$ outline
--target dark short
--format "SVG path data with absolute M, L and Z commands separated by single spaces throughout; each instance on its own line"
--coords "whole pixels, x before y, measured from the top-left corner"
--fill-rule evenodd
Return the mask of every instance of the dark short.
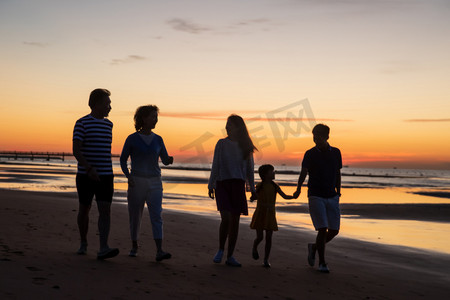
M 217 208 L 220 211 L 229 211 L 234 214 L 241 215 L 248 215 L 248 209 L 246 196 L 245 189 L 245 181 L 240 179 L 229 179 L 225 180 L 216 182 L 216 188 L 215 192 Z
M 114 190 L 114 175 L 103 175 L 99 176 L 101 181 L 96 181 L 91 179 L 85 174 L 77 174 L 76 179 L 76 185 L 80 204 L 91 205 L 93 200 L 94 195 L 97 202 L 107 202 L 111 203 L 112 201 Z

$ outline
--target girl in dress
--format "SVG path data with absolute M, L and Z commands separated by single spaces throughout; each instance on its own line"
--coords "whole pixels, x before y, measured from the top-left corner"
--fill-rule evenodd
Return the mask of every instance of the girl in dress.
M 286 195 L 277 184 L 273 181 L 275 178 L 275 171 L 272 165 L 267 164 L 259 167 L 258 172 L 262 181 L 256 187 L 256 192 L 257 206 L 254 212 L 250 226 L 251 228 L 256 230 L 257 235 L 253 245 L 252 255 L 255 260 L 259 259 L 259 254 L 257 248 L 259 244 L 263 239 L 263 231 L 266 230 L 266 235 L 265 252 L 263 266 L 269 269 L 270 265 L 268 259 L 270 254 L 272 242 L 272 237 L 273 231 L 278 231 L 275 209 L 276 195 L 279 194 L 285 199 L 294 199 L 294 196 Z M 252 197 L 250 201 L 252 202 L 256 199 Z

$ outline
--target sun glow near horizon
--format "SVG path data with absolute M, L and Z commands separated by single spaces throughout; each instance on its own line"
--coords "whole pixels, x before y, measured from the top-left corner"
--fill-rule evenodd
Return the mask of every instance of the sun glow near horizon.
M 450 146 L 442 142 L 442 124 L 438 122 L 407 122 L 401 121 L 382 124 L 377 127 L 370 124 L 355 127 L 355 121 L 349 120 L 314 119 L 314 122 L 305 117 L 305 121 L 296 119 L 297 124 L 303 122 L 300 132 L 295 132 L 297 126 L 295 122 L 284 122 L 280 119 L 270 120 L 261 117 L 262 112 L 255 111 L 243 113 L 250 133 L 259 151 L 255 152 L 255 160 L 257 164 L 267 163 L 293 165 L 300 165 L 305 151 L 313 146 L 311 127 L 313 123 L 325 123 L 331 127 L 330 144 L 342 149 L 344 165 L 367 167 L 391 167 L 450 169 Z M 226 136 L 225 125 L 228 114 L 223 111 L 202 113 L 178 112 L 161 112 L 155 132 L 162 136 L 171 155 L 175 155 L 176 162 L 211 163 L 213 151 L 216 141 Z M 71 152 L 71 144 L 73 125 L 77 118 L 84 114 L 90 113 L 88 109 L 83 113 L 76 115 L 70 113 L 55 115 L 50 119 L 37 122 L 35 127 L 30 129 L 26 120 L 32 119 L 33 112 L 7 116 L 2 120 L 6 123 L 12 123 L 19 118 L 23 120 L 17 126 L 2 131 L 2 150 L 66 152 Z M 112 153 L 119 154 L 127 136 L 133 132 L 133 109 L 126 113 L 111 113 L 109 117 L 114 123 Z M 414 135 L 404 135 L 405 130 L 412 127 L 418 136 L 427 136 L 426 143 L 417 140 Z M 274 137 L 274 127 L 278 127 L 280 136 Z M 438 149 L 444 150 L 440 155 Z
M 112 152 L 119 153 L 127 136 L 134 131 L 132 118 L 135 110 L 139 105 L 156 104 L 160 109 L 160 119 L 155 131 L 163 137 L 170 152 L 182 161 L 203 157 L 202 161 L 211 161 L 215 141 L 223 137 L 226 117 L 233 112 L 243 116 L 260 149 L 255 155 L 257 163 L 262 162 L 298 165 L 305 151 L 313 146 L 308 115 L 300 120 L 278 111 L 307 98 L 315 121 L 331 126 L 330 144 L 342 149 L 344 164 L 352 166 L 440 168 L 450 169 L 450 89 L 447 80 L 450 73 L 450 6 L 440 0 L 394 1 L 281 1 L 235 0 L 210 2 L 207 6 L 202 0 L 112 2 L 103 0 L 93 3 L 50 1 L 43 3 L 24 0 L 0 2 L 0 50 L 1 79 L 0 100 L 0 150 L 55 151 L 71 152 L 72 132 L 76 120 L 90 111 L 87 105 L 89 92 L 100 87 L 111 90 L 112 108 L 109 118 L 114 123 Z M 295 121 L 303 123 L 302 131 L 295 130 Z M 288 116 L 290 125 L 284 127 L 280 122 Z M 291 111 L 298 117 L 299 109 Z

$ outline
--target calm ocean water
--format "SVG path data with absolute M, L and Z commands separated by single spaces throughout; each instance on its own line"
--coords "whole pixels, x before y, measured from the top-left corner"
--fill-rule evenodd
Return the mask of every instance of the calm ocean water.
M 405 189 L 411 192 L 430 192 L 435 191 L 450 192 L 450 170 L 430 170 L 396 169 L 352 168 L 342 168 L 342 190 L 355 189 L 389 189 L 396 188 Z M 44 160 L 15 160 L 0 158 L 0 188 L 20 189 L 38 191 L 75 191 L 74 175 L 76 171 L 76 161 L 71 159 L 63 161 L 55 160 L 48 161 Z M 206 186 L 209 176 L 209 166 L 197 165 L 175 165 L 162 169 L 162 176 L 165 187 L 165 191 L 169 194 L 181 194 L 185 197 L 192 195 L 206 195 Z M 288 190 L 295 189 L 300 168 L 295 166 L 276 166 L 277 175 L 275 181 Z M 126 190 L 126 180 L 121 171 L 118 161 L 114 161 L 114 168 L 117 198 L 120 199 Z M 422 203 L 450 203 L 446 198 L 432 200 L 425 196 Z M 391 199 L 392 203 L 404 203 L 403 199 Z M 357 202 L 370 203 L 363 199 Z M 192 185 L 198 185 L 200 189 L 193 188 Z M 259 179 L 255 173 L 255 180 Z
M 445 205 L 450 204 L 450 171 L 444 170 L 373 169 L 357 168 L 343 168 L 341 204 L 380 204 L 394 206 L 400 204 L 412 204 Z M 447 236 L 450 231 L 450 222 L 421 221 L 398 217 L 388 219 L 349 215 L 342 217 L 341 236 L 385 244 L 391 244 L 441 252 L 450 254 L 450 241 L 446 239 L 436 239 L 435 236 Z M 16 160 L 0 159 L 0 188 L 33 191 L 48 191 L 76 193 L 75 183 L 76 163 L 75 159 L 62 161 L 28 160 Z M 217 217 L 215 202 L 207 197 L 207 184 L 209 176 L 208 166 L 190 165 L 174 165 L 173 168 L 162 168 L 164 191 L 164 208 Z M 308 214 L 299 212 L 296 208 L 306 206 L 307 198 L 303 193 L 297 200 L 285 200 L 280 197 L 277 198 L 277 207 L 282 208 L 276 213 L 281 230 L 283 227 L 309 229 L 313 234 L 313 228 Z M 300 167 L 278 166 L 275 180 L 288 195 L 294 192 Z M 114 201 L 126 204 L 127 179 L 122 175 L 119 164 L 116 160 L 114 164 L 115 180 L 115 190 Z M 249 215 L 242 218 L 243 223 L 249 222 L 256 203 L 249 203 Z M 306 186 L 302 191 L 306 193 Z

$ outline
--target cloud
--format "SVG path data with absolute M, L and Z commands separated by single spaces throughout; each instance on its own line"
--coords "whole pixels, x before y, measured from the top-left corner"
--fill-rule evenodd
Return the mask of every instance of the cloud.
M 48 46 L 48 44 L 46 43 L 38 42 L 34 42 L 24 41 L 23 44 L 29 46 L 43 48 Z
M 212 29 L 205 26 L 199 25 L 195 23 L 185 19 L 178 18 L 174 18 L 172 19 L 167 21 L 168 24 L 175 30 L 176 30 L 193 34 L 198 34 L 211 31 Z
M 250 26 L 255 25 L 266 24 L 271 22 L 271 20 L 266 18 L 256 18 L 258 19 L 253 19 L 238 21 L 240 22 L 235 23 L 236 26 Z
M 242 20 L 232 24 L 230 27 L 233 28 L 239 27 L 242 28 L 246 28 L 264 25 L 273 25 L 273 24 L 272 20 L 265 18 L 256 18 L 258 19 L 254 19 Z M 267 29 L 267 27 L 262 28 L 265 29 Z
M 285 122 L 298 121 L 298 122 L 302 121 L 306 121 L 327 122 L 351 122 L 354 120 L 345 119 L 341 119 L 317 118 L 302 118 L 304 117 L 299 118 L 295 117 L 296 118 L 287 117 L 289 118 L 280 118 L 282 117 L 275 118 L 258 117 L 254 118 L 249 118 L 253 121 L 257 121 L 276 122 Z
M 226 120 L 230 113 L 229 111 L 225 112 L 226 111 L 217 111 L 215 112 L 203 112 L 199 113 L 179 112 L 161 112 L 160 115 L 164 117 L 179 118 L 187 119 L 208 120 Z
M 238 114 L 244 117 L 247 121 L 281 122 L 296 122 L 305 121 L 328 122 L 332 121 L 335 122 L 350 122 L 353 120 L 343 119 L 325 119 L 327 118 L 318 119 L 316 118 L 312 119 L 304 117 L 304 118 L 291 117 L 287 118 L 278 117 L 276 118 L 270 118 L 265 116 L 266 111 L 240 111 Z M 230 111 L 217 111 L 213 112 L 202 112 L 198 113 L 180 112 L 162 112 L 159 114 L 163 117 L 179 118 L 186 119 L 207 120 L 226 121 L 229 115 L 231 114 Z M 257 116 L 255 117 L 247 116 L 252 114 Z
M 234 33 L 239 32 L 244 29 L 248 30 L 263 31 L 268 31 L 271 29 L 270 26 L 278 25 L 280 24 L 275 24 L 271 19 L 265 18 L 254 18 L 256 19 L 251 19 L 243 20 L 236 22 L 227 27 L 232 32 L 230 33 Z
M 422 122 L 426 123 L 429 122 L 450 122 L 450 118 L 443 118 L 441 119 L 412 119 L 404 120 L 404 122 L 419 122 L 417 123 Z
M 268 25 L 274 25 L 270 19 L 266 18 L 258 18 L 242 20 L 226 25 L 220 27 L 216 27 L 201 25 L 185 19 L 179 18 L 174 18 L 167 21 L 167 25 L 168 24 L 175 30 L 193 34 L 213 33 L 216 34 L 234 34 L 240 32 L 244 29 L 260 30 L 265 31 L 269 30 Z
M 112 59 L 110 62 L 111 65 L 117 65 L 121 64 L 130 63 L 147 60 L 147 58 L 142 56 L 136 55 L 129 55 L 129 56 L 123 59 Z

